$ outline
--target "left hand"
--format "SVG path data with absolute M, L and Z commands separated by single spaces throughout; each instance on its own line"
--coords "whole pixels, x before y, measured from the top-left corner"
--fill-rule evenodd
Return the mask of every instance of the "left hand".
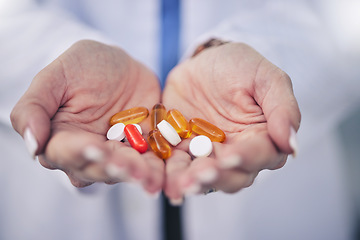
M 165 194 L 174 202 L 178 202 L 186 193 L 200 193 L 212 187 L 228 193 L 233 193 L 251 185 L 260 171 L 264 169 L 276 169 L 281 167 L 285 164 L 288 154 L 295 154 L 294 136 L 300 125 L 300 113 L 297 102 L 293 93 L 291 81 L 287 74 L 274 65 L 253 49 L 247 45 L 239 43 L 229 43 L 223 45 L 206 49 L 194 57 L 185 61 L 172 70 L 168 77 L 166 86 L 163 95 L 163 102 L 167 109 L 177 108 L 188 119 L 196 117 L 202 118 L 217 126 L 225 132 L 227 138 L 224 143 L 213 142 L 214 149 L 212 154 L 208 157 L 196 158 L 192 160 L 188 152 L 189 139 L 182 142 L 167 161 L 166 168 L 167 177 L 165 187 Z

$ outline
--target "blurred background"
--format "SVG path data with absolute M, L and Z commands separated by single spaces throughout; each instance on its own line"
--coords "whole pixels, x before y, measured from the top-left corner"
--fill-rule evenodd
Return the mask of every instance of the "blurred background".
M 302 123 L 298 134 L 299 154 L 295 160 L 291 156 L 284 168 L 276 171 L 262 171 L 253 186 L 232 195 L 219 193 L 187 198 L 181 210 L 184 239 L 196 240 L 201 239 L 270 239 L 353 240 L 360 239 L 360 6 L 360 0 L 337 0 L 269 1 L 251 0 L 235 1 L 213 0 L 185 0 L 177 2 L 180 29 L 170 29 L 178 38 L 178 43 L 169 46 L 175 49 L 175 62 L 187 57 L 198 44 L 210 37 L 218 37 L 248 43 L 290 75 L 302 114 Z M 139 188 L 130 184 L 118 184 L 114 186 L 95 185 L 81 190 L 73 188 L 62 172 L 44 169 L 29 157 L 22 140 L 12 129 L 9 117 L 12 108 L 26 90 L 36 74 L 76 41 L 86 38 L 120 46 L 133 56 L 147 65 L 161 78 L 165 78 L 162 67 L 163 43 L 160 36 L 165 32 L 161 17 L 165 14 L 162 4 L 168 0 L 105 1 L 87 0 L 0 0 L 0 152 L 0 239 L 161 239 L 162 230 L 162 208 L 160 199 L 151 199 Z
M 351 204 L 353 205 L 355 214 L 354 215 L 354 222 L 355 228 L 354 239 L 360 239 L 360 176 L 359 172 L 360 168 L 360 107 L 353 112 L 345 119 L 340 123 L 338 130 L 339 137 L 339 141 L 341 144 L 344 158 L 345 162 L 345 170 L 347 178 L 347 182 L 349 186 L 349 192 L 351 200 Z M 360 76 L 359 79 L 360 82 Z

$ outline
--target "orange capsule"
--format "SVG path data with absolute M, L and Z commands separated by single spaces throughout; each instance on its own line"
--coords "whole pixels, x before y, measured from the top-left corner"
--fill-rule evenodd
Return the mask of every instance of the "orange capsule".
M 124 129 L 125 135 L 131 146 L 138 151 L 138 152 L 143 153 L 147 151 L 148 146 L 146 141 L 139 131 L 136 126 L 132 124 L 127 124 Z
M 151 123 L 151 127 L 152 129 L 156 129 L 157 128 L 157 124 L 159 123 L 166 118 L 166 109 L 163 104 L 159 103 L 157 104 L 155 104 L 151 111 L 150 116 Z
M 135 107 L 130 109 L 124 110 L 113 115 L 110 120 L 110 124 L 111 126 L 117 123 L 122 123 L 126 125 L 129 124 L 134 124 L 139 123 L 145 119 L 149 114 L 148 109 L 144 107 Z
M 171 148 L 167 141 L 165 139 L 161 134 L 159 130 L 157 129 L 155 129 L 149 132 L 148 141 L 151 148 L 158 157 L 162 159 L 166 159 L 170 157 L 171 153 Z
M 189 123 L 191 128 L 193 132 L 199 135 L 204 135 L 210 138 L 211 141 L 216 142 L 224 142 L 226 138 L 225 133 L 220 129 L 214 125 L 202 119 L 198 118 L 194 118 L 189 121 Z
M 175 109 L 171 109 L 173 110 L 169 110 L 167 114 L 167 120 L 174 128 L 177 132 L 181 138 L 189 138 L 192 132 L 190 127 L 189 123 L 181 113 L 181 112 Z

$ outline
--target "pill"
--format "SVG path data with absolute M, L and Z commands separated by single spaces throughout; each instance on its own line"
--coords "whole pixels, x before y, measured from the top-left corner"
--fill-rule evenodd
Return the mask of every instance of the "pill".
M 192 131 L 193 132 L 199 135 L 204 135 L 210 138 L 211 141 L 216 142 L 224 142 L 226 138 L 225 134 L 221 129 L 210 123 L 202 119 L 198 118 L 194 118 L 189 121 L 190 127 Z
M 141 126 L 138 124 L 133 124 L 135 127 L 136 125 L 136 127 L 142 136 L 142 134 L 143 134 Z
M 148 141 L 149 144 L 154 153 L 160 158 L 162 159 L 166 159 L 170 157 L 171 153 L 171 148 L 166 139 L 163 137 L 158 129 L 154 129 L 149 132 Z
M 122 123 L 126 125 L 129 124 L 139 123 L 145 119 L 149 114 L 148 109 L 144 107 L 135 107 L 130 109 L 124 110 L 113 115 L 110 120 L 110 124 L 111 126 L 117 123 Z
M 150 113 L 151 127 L 152 129 L 156 129 L 158 122 L 159 124 L 162 120 L 166 119 L 166 109 L 164 105 L 160 103 L 156 104 L 155 104 Z
M 177 132 L 176 131 L 166 120 L 162 120 L 157 126 L 162 135 L 170 144 L 174 146 L 178 145 L 181 141 L 181 139 Z
M 190 127 L 189 123 L 182 114 L 181 112 L 175 109 L 172 109 L 168 111 L 167 116 L 167 120 L 174 128 L 177 132 L 181 138 L 189 138 L 192 132 Z
M 133 124 L 135 127 L 136 125 L 136 127 L 140 133 L 141 134 L 143 134 L 141 126 L 138 124 Z M 126 137 L 124 137 L 124 141 L 128 141 Z M 125 133 L 124 134 L 125 136 Z
M 195 137 L 190 141 L 189 148 L 190 153 L 195 157 L 205 157 L 210 155 L 212 151 L 213 148 L 211 140 L 207 136 L 201 135 Z
M 127 139 L 132 147 L 138 151 L 138 152 L 143 153 L 147 151 L 147 143 L 143 136 L 140 133 L 136 126 L 132 124 L 129 124 L 125 126 L 124 131 Z
M 107 139 L 109 140 L 113 140 L 122 141 L 124 139 L 125 135 L 124 129 L 125 125 L 122 123 L 118 123 L 112 126 L 111 126 L 107 132 Z

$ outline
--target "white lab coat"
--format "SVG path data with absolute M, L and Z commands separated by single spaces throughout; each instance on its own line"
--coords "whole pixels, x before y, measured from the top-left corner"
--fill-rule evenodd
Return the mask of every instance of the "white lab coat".
M 276 171 L 263 171 L 252 186 L 235 194 L 216 193 L 205 196 L 188 197 L 185 201 L 183 211 L 184 239 L 194 240 L 231 239 L 284 239 L 352 239 L 354 211 L 347 183 L 346 172 L 336 131 L 337 125 L 359 102 L 360 81 L 355 81 L 360 72 L 355 65 L 359 63 L 360 43 L 358 10 L 360 5 L 355 1 L 265 1 L 256 0 L 232 1 L 184 0 L 181 6 L 181 55 L 186 57 L 198 43 L 212 36 L 248 43 L 289 74 L 293 81 L 295 94 L 298 99 L 302 113 L 302 124 L 298 136 L 300 151 L 297 159 L 290 158 L 284 168 Z M 114 185 L 96 184 L 80 190 L 72 187 L 63 172 L 44 169 L 39 163 L 31 160 L 20 137 L 12 130 L 9 118 L 11 109 L 29 85 L 33 76 L 77 40 L 88 38 L 120 46 L 130 54 L 144 63 L 157 73 L 159 72 L 159 34 L 160 28 L 159 1 L 151 0 L 122 1 L 70 0 L 0 0 L 0 191 L 0 239 L 84 239 L 91 240 L 106 239 L 156 240 L 161 239 L 161 209 L 159 199 L 149 197 L 137 186 L 125 183 Z

